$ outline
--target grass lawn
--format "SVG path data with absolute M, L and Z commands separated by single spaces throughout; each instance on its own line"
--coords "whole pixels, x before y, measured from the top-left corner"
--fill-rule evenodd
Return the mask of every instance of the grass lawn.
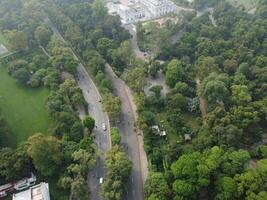
M 246 10 L 250 10 L 256 7 L 259 1 L 260 0 L 226 0 L 234 6 L 237 7 L 241 5 L 244 6 Z
M 166 131 L 168 140 L 171 144 L 176 144 L 181 142 L 182 140 L 182 136 L 175 131 L 172 127 L 171 128 L 169 124 L 166 120 L 167 118 L 166 114 L 167 115 L 166 113 L 161 113 L 157 115 L 157 117 L 158 125 L 160 126 L 162 130 Z M 162 127 L 163 124 L 163 129 Z
M 193 114 L 187 113 L 183 113 L 182 115 L 184 120 L 188 127 L 189 126 L 192 130 L 192 131 L 196 132 L 200 127 L 201 125 L 197 118 L 192 115 Z
M 49 94 L 49 90 L 45 89 L 35 89 L 25 88 L 21 86 L 16 83 L 15 79 L 8 75 L 7 70 L 3 65 L 0 65 L 0 111 L 5 118 L 11 130 L 11 132 L 8 143 L 12 147 L 14 147 L 22 141 L 25 141 L 28 137 L 37 132 L 48 133 L 49 126 L 52 121 L 50 117 L 48 112 L 45 107 L 46 98 L 47 98 Z

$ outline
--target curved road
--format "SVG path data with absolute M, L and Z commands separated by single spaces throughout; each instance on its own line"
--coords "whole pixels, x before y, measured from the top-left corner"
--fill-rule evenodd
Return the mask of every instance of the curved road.
M 91 116 L 95 119 L 96 127 L 93 131 L 95 135 L 95 139 L 94 141 L 97 148 L 99 152 L 99 158 L 97 159 L 96 166 L 88 175 L 87 181 L 89 186 L 91 190 L 91 200 L 101 200 L 104 199 L 100 196 L 101 192 L 101 186 L 99 182 L 99 177 L 105 177 L 106 172 L 104 163 L 105 157 L 105 153 L 111 149 L 111 141 L 109 131 L 110 130 L 109 123 L 109 119 L 107 113 L 102 109 L 102 105 L 100 101 L 101 100 L 101 96 L 96 87 L 92 79 L 81 62 L 77 67 L 77 76 L 76 80 L 83 93 L 84 98 L 88 105 L 88 111 Z M 61 40 L 65 42 L 65 40 L 59 32 L 55 25 L 51 22 L 49 18 L 46 18 L 45 20 L 52 30 L 55 36 Z M 83 110 L 80 110 L 80 117 L 83 118 L 85 114 Z M 107 127 L 107 131 L 103 131 L 102 127 L 103 122 Z M 79 60 L 75 53 L 72 51 L 74 57 L 78 62 Z
M 136 109 L 129 89 L 125 83 L 114 74 L 110 65 L 106 64 L 106 68 L 105 69 L 107 74 L 111 79 L 114 85 L 115 90 L 115 94 L 120 98 L 121 104 L 121 109 L 120 122 L 117 127 L 120 129 L 121 135 L 121 142 L 124 148 L 124 150 L 128 157 L 133 163 L 133 168 L 132 173 L 130 177 L 129 191 L 123 199 L 126 200 L 144 200 L 143 189 L 143 183 L 147 176 L 148 171 L 147 164 L 147 159 L 146 154 L 143 148 L 143 138 L 140 132 L 138 135 L 135 130 L 135 126 L 134 124 L 137 118 L 136 113 Z

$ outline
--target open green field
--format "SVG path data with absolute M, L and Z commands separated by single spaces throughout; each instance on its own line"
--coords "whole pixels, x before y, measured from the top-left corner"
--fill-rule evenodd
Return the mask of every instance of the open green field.
M 244 6 L 246 10 L 250 10 L 256 7 L 259 1 L 260 0 L 227 0 L 228 2 L 232 4 L 232 5 L 236 7 L 243 6 Z
M 25 88 L 21 86 L 16 83 L 15 79 L 8 75 L 7 70 L 3 65 L 0 65 L 0 111 L 5 118 L 11 130 L 11 134 L 8 142 L 10 146 L 14 147 L 20 142 L 25 140 L 34 133 L 39 132 L 48 133 L 49 126 L 52 121 L 47 110 L 46 111 L 45 104 L 46 100 L 49 94 L 49 90 L 45 89 L 35 89 Z

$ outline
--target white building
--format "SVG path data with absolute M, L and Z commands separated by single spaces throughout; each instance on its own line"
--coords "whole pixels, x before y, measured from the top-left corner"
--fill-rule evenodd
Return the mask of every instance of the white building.
M 19 193 L 13 194 L 12 200 L 50 200 L 49 189 L 48 183 L 40 183 L 40 184 L 30 187 L 29 189 Z
M 161 17 L 167 14 L 175 11 L 175 5 L 172 1 L 168 0 L 139 0 L 139 3 L 143 4 L 146 9 L 152 14 L 152 17 Z
M 122 4 L 118 4 L 118 12 L 121 18 L 123 24 L 127 24 L 136 22 L 138 21 L 145 16 L 145 13 L 143 9 L 137 3 L 136 5 L 134 4 L 127 6 Z
M 116 13 L 120 16 L 122 24 L 127 24 L 134 23 L 140 21 L 144 21 L 156 18 L 162 17 L 167 14 L 171 12 L 175 12 L 176 6 L 171 0 L 122 0 L 116 1 L 118 0 L 112 0 L 110 3 L 110 0 L 107 4 L 108 9 L 110 14 L 114 14 Z

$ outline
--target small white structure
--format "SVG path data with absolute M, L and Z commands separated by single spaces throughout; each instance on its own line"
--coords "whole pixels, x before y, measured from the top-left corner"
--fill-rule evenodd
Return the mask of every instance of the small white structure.
M 191 141 L 192 137 L 191 139 L 191 134 L 185 134 L 184 137 L 185 141 L 188 141 L 186 142 Z
M 19 193 L 13 194 L 12 200 L 50 200 L 49 189 L 48 183 L 40 183 L 40 184 L 33 186 L 27 190 L 24 191 Z
M 167 135 L 166 131 L 161 131 L 160 133 L 160 137 L 161 135 L 162 137 Z
M 162 137 L 167 135 L 166 132 L 167 131 L 162 131 L 160 130 L 158 125 L 155 125 L 151 126 L 152 131 L 157 135 L 161 136 Z
M 158 125 L 155 125 L 151 126 L 152 131 L 157 133 L 157 135 L 160 131 L 159 126 Z

